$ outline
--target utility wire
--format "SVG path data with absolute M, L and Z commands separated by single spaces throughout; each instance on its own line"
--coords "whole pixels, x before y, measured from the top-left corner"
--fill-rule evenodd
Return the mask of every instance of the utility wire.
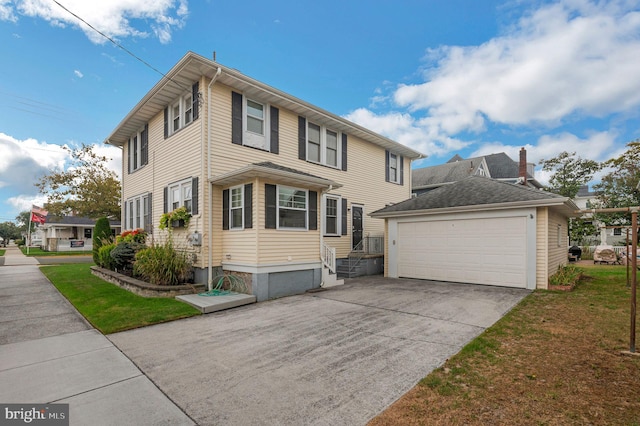
M 76 14 L 60 3 L 56 0 L 51 0 L 55 3 L 60 7 L 103 37 L 109 41 L 114 45 L 159 74 L 164 78 L 174 83 L 184 90 L 189 90 L 189 88 L 184 86 L 178 82 L 172 79 L 162 72 L 160 71 L 128 49 L 117 42 L 112 38 L 99 30 L 90 24 L 81 17 Z

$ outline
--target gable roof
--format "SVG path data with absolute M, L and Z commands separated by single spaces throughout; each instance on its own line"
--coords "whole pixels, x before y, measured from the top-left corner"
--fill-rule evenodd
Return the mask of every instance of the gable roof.
M 158 114 L 168 105 L 191 88 L 192 84 L 204 76 L 233 88 L 250 96 L 256 96 L 266 102 L 306 117 L 314 122 L 354 136 L 397 153 L 411 159 L 425 158 L 423 154 L 363 127 L 245 75 L 234 69 L 225 66 L 189 51 L 180 60 L 135 106 L 105 140 L 106 144 L 123 146 L 131 136 Z M 207 89 L 200 86 L 201 92 Z
M 519 164 L 513 160 L 505 153 L 501 152 L 467 159 L 463 159 L 457 154 L 444 164 L 412 170 L 412 189 L 423 189 L 434 188 L 445 184 L 449 184 L 476 174 L 482 165 L 489 177 L 494 179 L 505 180 L 516 182 L 519 176 Z M 527 179 L 537 188 L 543 187 L 527 172 Z
M 524 186 L 495 180 L 490 178 L 478 176 L 470 176 L 451 184 L 442 186 L 418 196 L 384 208 L 371 213 L 371 217 L 388 217 L 425 214 L 433 214 L 456 211 L 491 210 L 525 207 L 556 206 L 564 208 L 569 216 L 578 208 L 569 198 Z

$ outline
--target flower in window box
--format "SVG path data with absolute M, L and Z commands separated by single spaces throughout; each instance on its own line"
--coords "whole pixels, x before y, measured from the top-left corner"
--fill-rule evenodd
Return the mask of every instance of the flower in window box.
M 191 215 L 189 211 L 184 206 L 176 209 L 171 212 L 165 213 L 161 215 L 160 220 L 159 229 L 165 229 L 169 227 L 186 227 L 190 221 Z

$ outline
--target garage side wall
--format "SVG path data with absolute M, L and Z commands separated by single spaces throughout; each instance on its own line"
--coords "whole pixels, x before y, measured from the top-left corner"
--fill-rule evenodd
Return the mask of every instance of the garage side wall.
M 539 207 L 537 210 L 536 231 L 538 243 L 536 249 L 536 257 L 537 261 L 536 274 L 536 288 L 541 289 L 547 289 L 548 285 L 549 269 L 548 252 L 547 248 L 549 244 L 548 226 L 548 207 Z
M 549 237 L 548 252 L 548 276 L 555 274 L 560 266 L 566 264 L 568 260 L 568 218 L 564 215 L 549 208 L 548 233 Z M 546 284 L 548 289 L 548 279 Z

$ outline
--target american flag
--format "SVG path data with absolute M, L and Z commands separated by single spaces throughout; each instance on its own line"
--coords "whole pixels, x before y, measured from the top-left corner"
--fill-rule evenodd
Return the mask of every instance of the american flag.
M 42 224 L 45 223 L 48 212 L 42 208 L 38 207 L 39 206 L 32 205 L 31 216 L 31 221 L 34 222 Z

